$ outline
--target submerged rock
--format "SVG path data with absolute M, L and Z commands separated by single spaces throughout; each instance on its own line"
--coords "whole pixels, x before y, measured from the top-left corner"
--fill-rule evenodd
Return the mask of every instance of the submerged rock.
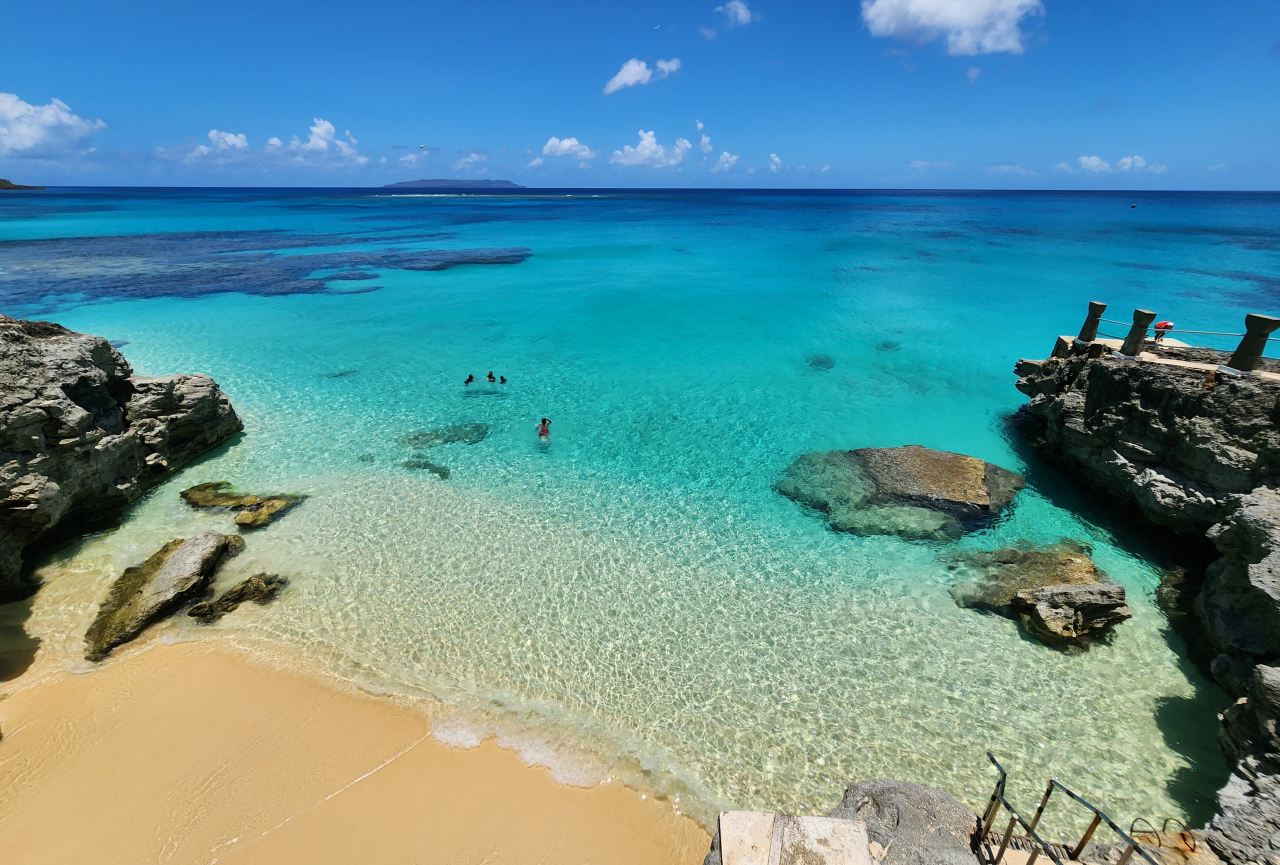
M 197 603 L 190 608 L 188 615 L 199 620 L 202 624 L 209 624 L 216 621 L 228 613 L 234 611 L 242 602 L 251 601 L 259 605 L 265 605 L 274 599 L 288 584 L 288 580 L 276 574 L 259 573 L 250 577 L 228 590 L 214 601 Z
M 228 482 L 210 482 L 197 485 L 182 491 L 180 495 L 191 506 L 204 508 L 225 507 L 238 512 L 235 518 L 235 523 L 243 528 L 255 529 L 263 527 L 292 507 L 304 500 L 305 496 L 275 494 L 266 496 L 232 492 Z
M 188 601 L 202 594 L 221 561 L 244 547 L 243 538 L 208 531 L 188 539 L 178 539 L 168 543 L 139 566 L 127 568 L 112 586 L 95 619 L 86 632 L 86 659 L 94 661 L 102 660 L 116 647 L 134 638 L 150 624 L 169 615 Z
M 862 535 L 887 534 L 916 539 L 955 538 L 964 531 L 989 521 L 1009 504 L 1024 484 L 1023 477 L 977 458 L 915 446 L 806 453 L 791 463 L 774 486 L 779 493 L 826 514 L 833 529 Z
M 177 375 L 155 378 L 136 377 L 125 358 L 103 338 L 77 333 L 50 322 L 17 320 L 0 315 L 0 602 L 31 593 L 35 585 L 23 580 L 23 557 L 33 545 L 44 546 L 84 530 L 109 524 L 129 505 L 175 470 L 231 437 L 243 428 L 227 397 L 213 380 L 204 375 Z
M 428 471 L 435 474 L 443 480 L 448 480 L 451 475 L 450 469 L 444 466 L 439 465 L 425 459 L 420 458 L 403 461 L 401 467 L 409 469 Z
M 446 444 L 460 442 L 472 445 L 483 440 L 487 435 L 489 428 L 487 424 L 476 422 L 474 423 L 451 425 L 439 429 L 417 431 L 403 437 L 399 443 L 413 448 L 426 449 Z
M 1082 650 L 1114 625 L 1131 617 L 1123 587 L 1106 581 L 1103 573 L 1096 568 L 1084 546 L 1066 540 L 1053 546 L 1039 547 L 1028 544 L 994 551 L 974 551 L 955 556 L 956 566 L 977 570 L 980 577 L 976 581 L 962 582 L 953 587 L 952 594 L 959 606 L 987 610 L 1019 621 L 1027 632 L 1047 645 Z
M 807 364 L 813 368 L 820 370 L 827 371 L 833 369 L 836 363 L 834 359 L 827 355 L 823 354 L 814 354 L 806 358 Z

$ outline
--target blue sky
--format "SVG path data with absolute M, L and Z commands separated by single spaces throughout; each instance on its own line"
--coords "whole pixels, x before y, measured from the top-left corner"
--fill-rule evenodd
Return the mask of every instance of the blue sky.
M 1280 0 L 904 0 L 573 3 L 222 2 L 214 4 L 8 0 L 0 62 L 0 176 L 19 182 L 121 185 L 374 185 L 424 177 L 493 177 L 533 186 L 671 186 L 1214 189 L 1280 189 Z

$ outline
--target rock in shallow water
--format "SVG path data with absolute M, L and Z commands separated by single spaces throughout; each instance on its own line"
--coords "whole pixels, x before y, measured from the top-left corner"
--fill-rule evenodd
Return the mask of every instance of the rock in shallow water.
M 232 492 L 228 482 L 210 482 L 197 485 L 181 492 L 181 497 L 191 506 L 204 508 L 225 507 L 238 512 L 235 518 L 235 523 L 243 528 L 255 529 L 263 527 L 292 507 L 304 500 L 306 496 L 288 495 L 272 495 L 264 496 Z
M 439 429 L 417 431 L 402 438 L 399 443 L 410 447 L 425 449 L 440 445 L 458 442 L 473 444 L 480 442 L 486 437 L 489 430 L 487 424 L 477 422 L 473 423 L 451 425 Z
M 778 492 L 825 513 L 833 529 L 863 535 L 886 534 L 915 539 L 955 538 L 964 531 L 989 521 L 1009 504 L 1024 484 L 1023 477 L 977 458 L 914 446 L 806 453 L 791 463 L 774 486 Z
M 1123 587 L 1106 581 L 1089 557 L 1086 549 L 1073 542 L 1065 541 L 1055 545 L 1039 547 L 1030 544 L 993 551 L 972 551 L 955 556 L 956 566 L 977 571 L 977 580 L 958 583 L 951 593 L 959 606 L 984 609 L 1019 621 L 1028 633 L 1050 646 L 1083 650 L 1112 626 L 1131 617 Z
M 94 621 L 86 632 L 86 659 L 94 661 L 102 660 L 116 647 L 134 638 L 150 624 L 172 613 L 188 601 L 202 594 L 222 560 L 244 548 L 244 540 L 236 536 L 227 536 L 214 531 L 208 531 L 188 539 L 178 539 L 168 543 L 139 566 L 131 567 L 113 584 Z
M 280 591 L 288 585 L 288 580 L 276 574 L 259 573 L 250 577 L 230 589 L 214 601 L 196 603 L 188 612 L 189 616 L 195 618 L 205 625 L 216 621 L 228 613 L 233 611 L 242 603 L 250 601 L 263 606 L 273 600 Z

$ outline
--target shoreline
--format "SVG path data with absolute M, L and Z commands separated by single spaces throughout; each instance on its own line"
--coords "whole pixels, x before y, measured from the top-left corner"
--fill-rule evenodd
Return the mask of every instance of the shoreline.
M 436 862 L 471 861 L 492 863 L 616 861 L 666 863 L 701 862 L 711 839 L 703 827 L 665 801 L 615 782 L 585 788 L 556 783 L 548 768 L 530 765 L 489 738 L 469 750 L 442 743 L 431 735 L 432 719 L 405 700 L 371 694 L 322 673 L 288 668 L 224 641 L 201 640 L 170 643 L 156 640 L 90 673 L 73 673 L 38 664 L 0 687 L 0 844 L 10 862 L 163 861 L 175 862 L 414 861 L 415 854 Z

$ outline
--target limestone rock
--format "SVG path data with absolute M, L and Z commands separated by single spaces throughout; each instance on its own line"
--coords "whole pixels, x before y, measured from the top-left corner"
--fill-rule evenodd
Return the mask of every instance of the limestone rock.
M 1020 621 L 1027 632 L 1049 646 L 1084 649 L 1113 625 L 1131 617 L 1123 587 L 1108 582 L 1089 557 L 1086 549 L 1075 542 L 1064 541 L 1050 546 L 1023 545 L 992 551 L 969 551 L 952 556 L 952 568 L 963 573 L 976 573 L 976 579 L 962 581 L 952 588 L 952 594 L 959 606 L 983 609 Z
M 927 785 L 891 780 L 876 780 L 851 783 L 846 789 L 840 806 L 830 812 L 828 816 L 865 822 L 875 859 L 878 846 L 884 857 L 878 859 L 880 865 L 974 865 L 975 859 L 971 847 L 971 838 L 977 827 L 977 816 L 959 801 Z
M 958 536 L 965 530 L 990 521 L 1011 502 L 1024 483 L 1022 477 L 993 464 L 972 457 L 910 445 L 896 448 L 869 448 L 847 451 L 805 453 L 790 464 L 775 485 L 777 492 L 826 514 L 833 529 L 858 534 L 888 534 L 917 539 L 938 539 Z
M 415 448 L 426 449 L 446 444 L 459 442 L 473 444 L 480 442 L 487 436 L 489 429 L 487 424 L 477 422 L 465 424 L 456 424 L 433 430 L 420 430 L 405 436 L 400 440 L 401 444 Z
M 0 315 L 0 601 L 18 598 L 35 587 L 23 579 L 23 555 L 34 545 L 48 545 L 87 529 L 107 524 L 168 474 L 242 430 L 242 424 L 227 398 L 214 381 L 204 375 L 176 375 L 157 378 L 136 377 L 124 357 L 103 338 L 76 333 L 49 322 L 17 320 Z
M 127 568 L 112 586 L 95 619 L 86 632 L 87 660 L 101 661 L 116 647 L 134 638 L 150 624 L 172 613 L 188 601 L 202 594 L 223 558 L 243 548 L 243 539 L 208 531 L 188 539 L 178 539 L 168 543 L 139 566 Z
M 293 506 L 305 500 L 305 496 L 278 494 L 260 495 L 231 492 L 228 482 L 210 482 L 197 485 L 182 491 L 180 495 L 191 506 L 204 508 L 225 507 L 237 512 L 235 523 L 243 528 L 252 529 L 264 527 Z
M 288 580 L 276 574 L 261 573 L 252 576 L 228 590 L 214 601 L 196 603 L 190 609 L 187 614 L 206 625 L 216 621 L 228 613 L 234 611 L 242 602 L 251 601 L 260 605 L 265 605 L 274 599 L 282 589 L 288 585 Z

